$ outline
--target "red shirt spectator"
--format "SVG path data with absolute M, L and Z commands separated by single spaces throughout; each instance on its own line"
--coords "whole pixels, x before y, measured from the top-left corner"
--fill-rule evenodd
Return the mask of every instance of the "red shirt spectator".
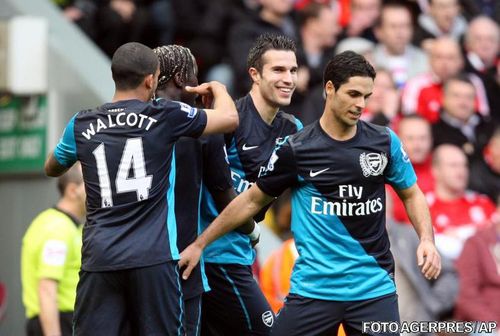
M 470 227 L 479 228 L 484 227 L 488 224 L 488 220 L 495 211 L 495 205 L 487 196 L 470 191 L 458 198 L 453 200 L 442 200 L 438 198 L 434 192 L 428 192 L 426 196 L 429 206 L 432 220 L 436 234 L 443 233 L 451 228 Z

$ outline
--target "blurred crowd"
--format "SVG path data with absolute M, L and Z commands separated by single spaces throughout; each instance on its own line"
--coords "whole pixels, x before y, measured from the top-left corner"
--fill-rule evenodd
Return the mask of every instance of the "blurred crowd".
M 414 251 L 418 242 L 402 204 L 389 186 L 387 220 L 397 266 L 396 278 L 402 320 L 493 320 L 500 324 L 500 209 L 499 205 L 500 171 L 500 0 L 423 0 L 407 1 L 351 0 L 54 0 L 67 18 L 77 24 L 108 56 L 127 41 L 139 41 L 151 47 L 174 43 L 189 47 L 198 62 L 200 81 L 217 80 L 224 83 L 234 98 L 242 97 L 251 86 L 245 62 L 250 46 L 261 33 L 272 32 L 288 35 L 297 42 L 299 68 L 297 85 L 292 104 L 283 109 L 296 116 L 306 125 L 316 121 L 323 112 L 322 71 L 331 56 L 347 49 L 364 55 L 377 69 L 374 90 L 363 114 L 365 120 L 392 127 L 399 135 L 418 175 L 418 183 L 428 199 L 438 247 L 443 257 L 443 275 L 437 280 L 427 281 L 416 267 Z M 279 309 L 282 298 L 288 293 L 287 281 L 296 256 L 290 232 L 290 207 L 285 196 L 276 202 L 266 220 L 271 231 L 284 242 L 260 267 L 262 286 L 274 308 Z

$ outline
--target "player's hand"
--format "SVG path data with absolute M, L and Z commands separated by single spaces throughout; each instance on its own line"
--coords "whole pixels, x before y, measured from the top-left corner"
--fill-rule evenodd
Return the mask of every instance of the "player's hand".
M 418 265 L 421 269 L 422 274 L 429 280 L 433 279 L 437 279 L 441 271 L 441 258 L 436 248 L 434 243 L 430 240 L 421 240 L 421 241 L 417 249 L 417 261 Z
M 183 280 L 187 280 L 189 277 L 192 271 L 198 263 L 201 257 L 201 255 L 203 250 L 195 243 L 190 244 L 185 250 L 181 252 L 180 256 L 181 258 L 178 264 L 180 269 L 185 268 L 185 269 L 182 273 Z
M 187 86 L 185 88 L 186 91 L 190 93 L 195 93 L 201 95 L 202 101 L 204 108 L 212 108 L 214 99 L 214 91 L 219 90 L 227 91 L 224 85 L 220 83 L 215 81 L 210 82 L 201 84 L 195 87 Z

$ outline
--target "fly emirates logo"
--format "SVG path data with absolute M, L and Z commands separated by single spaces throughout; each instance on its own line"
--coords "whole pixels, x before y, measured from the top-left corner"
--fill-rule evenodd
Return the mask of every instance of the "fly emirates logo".
M 311 204 L 310 213 L 317 215 L 322 215 L 341 216 L 345 217 L 352 216 L 364 216 L 383 211 L 383 206 L 382 199 L 379 197 L 375 199 L 369 199 L 361 201 L 363 196 L 363 186 L 343 185 L 339 185 L 338 187 L 339 197 L 343 199 L 340 201 L 325 201 L 319 197 L 311 197 Z

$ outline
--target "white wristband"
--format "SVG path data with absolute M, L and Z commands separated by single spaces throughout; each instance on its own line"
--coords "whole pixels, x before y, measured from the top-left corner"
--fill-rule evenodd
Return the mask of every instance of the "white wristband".
M 247 235 L 251 241 L 253 241 L 257 240 L 260 236 L 260 228 L 259 224 L 255 222 L 255 224 L 254 228 L 252 232 L 248 234 Z

